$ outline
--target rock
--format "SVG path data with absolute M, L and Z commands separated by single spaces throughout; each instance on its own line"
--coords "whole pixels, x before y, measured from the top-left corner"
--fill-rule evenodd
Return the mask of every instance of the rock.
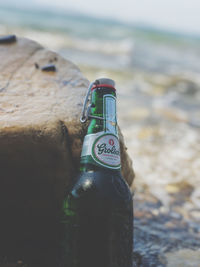
M 5 36 L 0 36 L 0 44 L 10 44 L 16 42 L 16 36 L 14 35 L 7 35 Z
M 76 66 L 55 53 L 28 39 L 18 38 L 16 43 L 0 45 L 0 148 L 0 199 L 1 225 L 0 229 L 5 229 L 0 233 L 6 241 L 10 237 L 17 240 L 19 233 L 25 238 L 35 240 L 39 237 L 55 241 L 55 227 L 65 188 L 75 182 L 74 178 L 77 174 L 83 138 L 88 125 L 82 125 L 79 120 L 83 102 L 89 82 L 84 77 Z M 130 186 L 133 181 L 134 175 L 131 161 L 127 154 L 122 135 L 120 133 L 120 140 L 122 159 L 122 173 Z M 45 72 L 35 67 L 48 65 L 50 61 L 55 63 L 57 72 Z M 11 248 L 9 243 L 2 246 Z
M 40 69 L 43 71 L 51 71 L 55 72 L 56 70 L 56 66 L 53 64 L 49 64 L 44 66 Z

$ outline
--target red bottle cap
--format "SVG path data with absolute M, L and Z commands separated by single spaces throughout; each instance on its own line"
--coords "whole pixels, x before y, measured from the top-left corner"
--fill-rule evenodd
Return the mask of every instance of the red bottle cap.
M 115 82 L 113 80 L 106 78 L 99 78 L 101 79 L 97 79 L 94 84 L 94 85 L 91 90 L 91 91 L 97 88 L 106 87 L 111 89 L 116 90 L 115 87 Z

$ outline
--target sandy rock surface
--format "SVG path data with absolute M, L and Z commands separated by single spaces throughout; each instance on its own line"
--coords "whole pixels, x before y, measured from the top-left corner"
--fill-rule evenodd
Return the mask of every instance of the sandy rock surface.
M 0 143 L 5 146 L 4 154 L 15 153 L 13 143 L 17 146 L 18 138 L 21 150 L 25 149 L 25 145 L 35 150 L 39 143 L 58 150 L 61 158 L 65 154 L 70 154 L 68 160 L 73 160 L 72 164 L 66 164 L 62 168 L 76 167 L 79 162 L 82 142 L 85 133 L 86 127 L 79 122 L 79 119 L 84 97 L 89 83 L 74 64 L 64 59 L 55 53 L 44 48 L 35 42 L 20 38 L 15 44 L 0 45 L 0 61 L 1 59 L 0 71 Z M 124 176 L 130 186 L 133 180 L 133 173 L 131 163 L 125 151 L 126 149 L 123 142 L 123 137 L 120 136 L 121 141 L 122 159 L 122 165 Z M 39 69 L 49 64 L 54 64 L 56 68 L 55 72 L 52 71 L 46 72 Z M 44 149 L 38 147 L 38 155 L 31 159 L 32 164 L 42 159 L 40 155 Z M 58 163 L 58 158 L 54 157 L 55 163 Z M 31 157 L 31 151 L 26 151 Z M 19 160 L 19 151 L 16 151 Z M 47 153 L 49 157 L 54 156 Z M 66 176 L 65 171 L 62 176 Z

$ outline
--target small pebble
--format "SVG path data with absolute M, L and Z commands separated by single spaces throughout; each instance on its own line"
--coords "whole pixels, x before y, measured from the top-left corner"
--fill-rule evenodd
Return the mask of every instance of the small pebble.
M 39 64 L 37 63 L 35 63 L 35 68 L 38 69 L 39 69 Z
M 43 71 L 47 71 L 46 72 L 52 71 L 55 72 L 56 70 L 56 66 L 53 64 L 49 64 L 44 66 L 40 69 Z
M 7 35 L 5 36 L 0 36 L 0 44 L 8 44 L 15 43 L 17 40 L 16 35 Z

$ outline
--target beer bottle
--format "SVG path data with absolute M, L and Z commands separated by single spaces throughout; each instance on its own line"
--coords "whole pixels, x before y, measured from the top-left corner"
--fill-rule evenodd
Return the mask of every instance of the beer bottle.
M 120 166 L 120 151 L 116 115 L 116 92 L 114 80 L 102 78 L 97 80 L 90 85 L 83 110 L 82 122 L 90 119 L 88 130 L 83 143 L 80 166 L 80 173 L 76 183 L 69 194 L 64 199 L 62 220 L 63 228 L 62 254 L 60 267 L 132 267 L 133 235 L 133 214 L 132 197 L 128 185 L 122 177 Z M 89 95 L 91 95 L 90 103 L 85 113 Z

